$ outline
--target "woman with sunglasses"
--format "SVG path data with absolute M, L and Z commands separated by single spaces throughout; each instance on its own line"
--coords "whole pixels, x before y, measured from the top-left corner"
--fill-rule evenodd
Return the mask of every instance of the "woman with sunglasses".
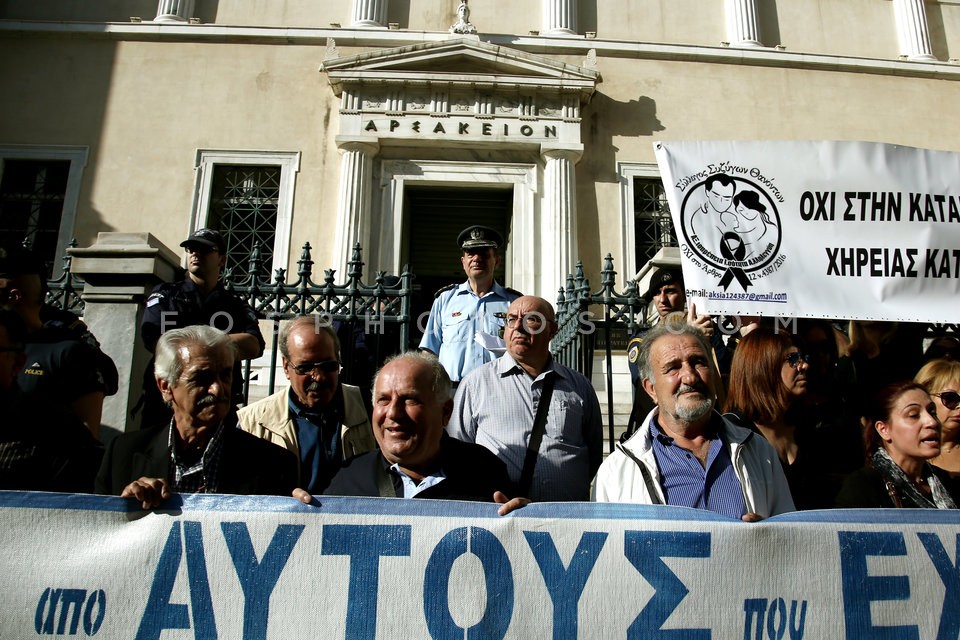
M 837 497 L 836 506 L 842 508 L 919 508 L 956 509 L 956 499 L 950 492 L 948 474 L 928 463 L 940 453 L 940 424 L 935 403 L 922 385 L 912 381 L 903 381 L 882 386 L 869 407 L 864 435 L 866 450 L 866 466 L 848 477 Z
M 759 327 L 740 340 L 732 361 L 725 410 L 727 417 L 765 438 L 776 449 L 797 509 L 829 508 L 840 482 L 833 482 L 824 470 L 826 463 L 822 456 L 828 449 L 827 443 L 816 442 L 820 437 L 803 419 L 803 402 L 808 390 L 809 357 L 800 351 L 790 335 L 773 331 L 766 327 Z
M 923 366 L 916 376 L 914 381 L 923 385 L 935 400 L 937 415 L 942 427 L 940 453 L 930 463 L 948 472 L 956 486 L 960 486 L 960 362 L 943 359 L 934 359 Z

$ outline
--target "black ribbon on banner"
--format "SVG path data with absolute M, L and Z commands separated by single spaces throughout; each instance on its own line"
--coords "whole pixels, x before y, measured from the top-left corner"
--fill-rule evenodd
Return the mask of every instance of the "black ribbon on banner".
M 737 233 L 731 231 L 724 234 L 721 240 L 721 244 L 720 249 L 721 255 L 725 260 L 741 262 L 746 258 L 746 247 L 743 241 Z M 740 284 L 745 292 L 751 284 L 750 280 L 742 268 L 736 267 L 728 267 L 718 284 L 726 290 L 730 285 L 735 277 Z

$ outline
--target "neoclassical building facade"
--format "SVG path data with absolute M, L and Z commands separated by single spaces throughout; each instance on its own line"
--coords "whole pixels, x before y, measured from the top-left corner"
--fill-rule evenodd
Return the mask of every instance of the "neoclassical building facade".
M 416 273 L 416 314 L 428 308 L 435 289 L 463 278 L 455 238 L 471 223 L 496 227 L 506 239 L 501 280 L 518 290 L 553 298 L 579 260 L 597 289 L 604 256 L 613 255 L 620 287 L 675 241 L 653 150 L 657 140 L 865 140 L 960 152 L 960 129 L 952 124 L 950 106 L 960 103 L 960 4 L 933 0 L 159 0 L 0 0 L 0 239 L 32 245 L 57 270 L 72 238 L 77 240 L 82 269 L 114 268 L 108 279 L 87 281 L 87 320 L 120 367 L 123 389 L 105 408 L 105 424 L 124 428 L 146 358 L 134 335 L 145 287 L 129 285 L 130 269 L 150 277 L 172 277 L 180 241 L 197 227 L 216 226 L 228 235 L 230 269 L 243 276 L 255 246 L 267 267 L 295 275 L 301 246 L 311 243 L 315 277 L 334 267 L 341 283 L 354 246 L 361 245 L 368 283 L 374 271 Z M 630 390 L 625 363 L 613 362 L 625 382 L 611 384 L 629 412 Z
M 7 97 L 0 105 L 0 229 L 23 237 L 57 265 L 71 237 L 88 246 L 100 231 L 148 231 L 172 248 L 194 227 L 219 226 L 230 234 L 232 268 L 242 273 L 254 244 L 273 268 L 292 268 L 303 242 L 311 242 L 316 264 L 343 269 L 355 244 L 362 245 L 367 269 L 397 272 L 408 263 L 426 290 L 460 278 L 454 237 L 466 225 L 478 222 L 498 227 L 508 239 L 502 277 L 518 290 L 552 297 L 579 259 L 595 277 L 605 254 L 613 254 L 622 282 L 672 239 L 653 153 L 654 141 L 684 139 L 829 139 L 877 141 L 960 151 L 960 131 L 946 117 L 960 95 L 960 8 L 955 3 L 918 0 L 411 0 L 105 0 L 98 2 L 3 0 L 0 4 L 0 73 Z

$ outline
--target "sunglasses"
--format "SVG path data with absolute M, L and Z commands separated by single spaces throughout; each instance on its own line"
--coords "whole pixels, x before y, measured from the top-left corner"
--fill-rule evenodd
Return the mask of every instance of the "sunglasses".
M 953 391 L 945 391 L 943 392 L 930 394 L 939 398 L 944 406 L 949 410 L 953 410 L 960 406 L 960 393 Z
M 805 363 L 809 363 L 810 357 L 808 354 L 804 354 L 800 352 L 792 352 L 785 357 L 785 362 L 791 367 L 795 368 L 799 366 L 801 362 Z
M 291 365 L 291 367 L 298 375 L 310 375 L 318 370 L 324 374 L 330 374 L 339 372 L 341 365 L 339 361 L 333 360 L 327 360 L 316 362 L 307 362 L 296 365 Z

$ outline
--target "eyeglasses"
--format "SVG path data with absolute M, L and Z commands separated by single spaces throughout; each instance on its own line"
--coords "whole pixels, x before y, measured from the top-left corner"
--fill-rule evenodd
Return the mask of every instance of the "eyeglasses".
M 942 391 L 944 392 L 930 394 L 939 398 L 944 406 L 949 410 L 953 410 L 960 406 L 960 393 L 953 391 Z
M 801 362 L 805 363 L 809 363 L 810 357 L 808 354 L 804 354 L 798 351 L 799 352 L 793 352 L 789 354 L 785 357 L 785 362 L 791 367 L 795 368 L 799 367 Z
M 333 360 L 327 360 L 316 362 L 307 362 L 296 365 L 291 364 L 291 368 L 299 375 L 310 375 L 318 370 L 324 374 L 330 374 L 339 372 L 341 365 L 339 361 Z
M 512 329 L 516 329 L 522 326 L 525 330 L 536 333 L 541 330 L 544 325 L 547 321 L 543 314 L 534 312 L 523 316 L 508 315 L 506 318 L 506 326 Z

